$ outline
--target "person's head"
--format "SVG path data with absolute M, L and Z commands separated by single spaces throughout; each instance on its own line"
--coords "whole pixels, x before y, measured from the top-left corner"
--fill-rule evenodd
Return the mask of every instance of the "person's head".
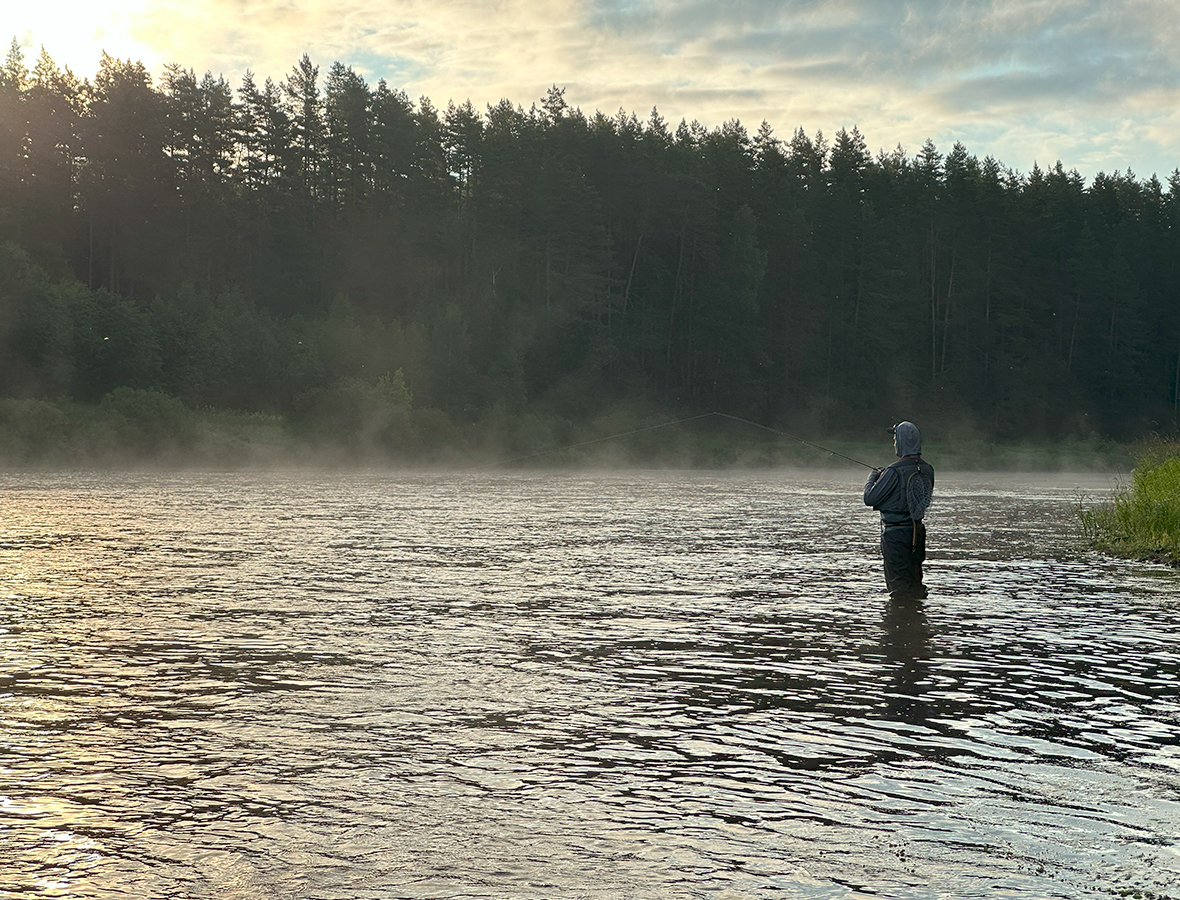
M 898 457 L 913 456 L 921 456 L 921 435 L 917 426 L 910 421 L 903 421 L 889 428 L 893 435 L 895 452 Z

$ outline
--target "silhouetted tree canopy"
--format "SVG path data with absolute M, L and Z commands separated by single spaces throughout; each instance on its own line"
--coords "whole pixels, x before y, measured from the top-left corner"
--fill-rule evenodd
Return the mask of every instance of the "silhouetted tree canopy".
M 161 392 L 193 405 L 329 418 L 343 428 L 368 408 L 380 409 L 379 428 L 393 429 L 410 403 L 457 423 L 525 413 L 576 421 L 621 403 L 688 413 L 717 410 L 817 433 L 856 435 L 904 415 L 947 424 L 968 423 L 999 438 L 1130 435 L 1176 429 L 1180 372 L 1180 170 L 1166 180 L 1100 172 L 1091 183 L 1059 165 L 1022 174 L 956 145 L 873 153 L 858 129 L 778 138 L 766 122 L 752 135 L 736 120 L 713 129 L 620 111 L 588 115 L 569 105 L 556 85 L 529 110 L 505 100 L 480 112 L 468 100 L 441 108 L 335 62 L 323 73 L 306 55 L 278 82 L 247 74 L 238 88 L 173 64 L 156 85 L 142 64 L 104 56 L 94 79 L 79 79 L 42 52 L 31 71 L 15 40 L 0 72 L 0 381 L 8 398 L 95 401 L 122 388 Z

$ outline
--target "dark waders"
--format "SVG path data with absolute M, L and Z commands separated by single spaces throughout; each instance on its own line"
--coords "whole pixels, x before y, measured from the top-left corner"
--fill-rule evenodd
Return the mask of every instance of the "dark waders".
M 881 538 L 881 546 L 886 582 L 892 598 L 896 600 L 923 599 L 928 595 L 922 581 L 922 564 L 925 558 L 925 544 L 926 532 L 922 522 L 908 522 L 900 524 L 883 526 Z

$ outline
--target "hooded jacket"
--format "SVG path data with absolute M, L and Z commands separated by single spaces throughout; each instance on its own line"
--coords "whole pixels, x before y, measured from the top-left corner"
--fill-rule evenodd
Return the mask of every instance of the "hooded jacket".
M 934 471 L 932 466 L 921 458 L 921 437 L 919 429 L 911 422 L 906 421 L 898 424 L 892 430 L 896 439 L 898 460 L 878 473 L 875 469 L 870 475 L 864 489 L 864 503 L 879 511 L 884 525 L 908 524 L 915 519 L 920 519 L 922 511 L 915 517 L 911 512 L 906 487 L 910 478 L 916 476 L 925 479 L 931 492 L 934 484 Z

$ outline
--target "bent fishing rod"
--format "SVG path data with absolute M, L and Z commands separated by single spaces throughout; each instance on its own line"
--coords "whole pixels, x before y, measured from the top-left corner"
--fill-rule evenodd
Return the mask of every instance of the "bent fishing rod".
M 763 430 L 776 435 L 787 438 L 877 472 L 879 468 L 808 440 L 754 421 L 733 415 L 714 411 L 672 421 L 549 449 L 500 461 L 491 465 L 504 465 L 577 448 L 631 436 L 655 430 L 684 424 L 711 417 L 723 418 Z

